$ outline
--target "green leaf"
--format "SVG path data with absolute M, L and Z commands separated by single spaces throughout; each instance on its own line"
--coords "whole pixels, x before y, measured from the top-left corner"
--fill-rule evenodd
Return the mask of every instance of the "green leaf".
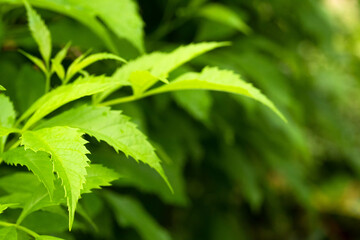
M 61 86 L 50 92 L 45 95 L 39 99 L 24 113 L 20 119 L 21 121 L 28 117 L 32 115 L 32 116 L 25 125 L 23 129 L 27 129 L 39 120 L 59 107 L 74 100 L 78 99 L 82 97 L 92 95 L 101 92 L 110 88 L 114 86 L 114 83 L 111 79 L 104 76 L 96 76 L 98 77 L 80 78 L 72 84 Z
M 135 228 L 144 240 L 155 240 L 153 239 L 162 240 L 170 240 L 171 238 L 168 232 L 155 221 L 146 211 L 141 205 L 141 204 L 134 199 L 129 197 L 119 195 L 114 193 L 106 192 L 105 197 L 112 207 L 114 211 L 116 220 L 120 226 L 126 227 L 131 226 Z
M 2 156 L 4 160 L 7 164 L 17 165 L 18 164 L 25 166 L 36 175 L 46 188 L 51 198 L 52 198 L 54 189 L 54 180 L 55 180 L 53 172 L 53 167 L 51 163 L 50 159 L 47 153 L 43 152 L 38 152 L 36 153 L 31 150 L 26 150 L 23 148 L 18 148 L 5 152 Z
M 67 198 L 67 203 L 69 211 L 69 229 L 71 229 L 73 222 L 76 205 L 85 181 L 86 171 L 86 167 L 88 167 L 88 159 L 85 155 L 89 153 L 84 145 L 86 142 L 81 136 L 82 134 L 76 129 L 68 127 L 55 127 L 51 128 L 47 128 L 34 131 L 28 131 L 23 133 L 22 138 L 22 145 L 35 151 L 44 151 L 50 154 L 53 162 L 54 170 L 62 181 L 63 186 L 65 190 L 65 195 Z
M 252 98 L 262 103 L 268 107 L 276 113 L 282 120 L 286 122 L 285 118 L 269 99 L 264 95 L 256 88 L 249 83 L 242 80 L 240 76 L 228 70 L 221 70 L 215 67 L 205 67 L 200 74 L 194 72 L 190 73 L 186 73 L 170 83 L 162 86 L 153 90 L 151 90 L 144 94 L 144 96 L 147 96 L 167 92 L 177 91 L 182 90 L 199 89 L 219 91 L 232 93 L 239 94 Z
M 0 229 L 0 240 L 15 240 L 19 239 L 17 237 L 17 231 L 15 227 L 11 226 L 9 227 L 4 227 Z
M 32 193 L 34 189 L 35 189 L 40 185 L 42 185 L 34 174 L 27 172 L 18 172 L 13 174 L 5 176 L 0 178 L 0 188 L 9 193 Z
M 13 127 L 15 120 L 16 115 L 15 112 L 13 105 L 9 98 L 2 94 L 0 94 L 0 107 L 1 111 L 0 118 L 0 153 L 3 152 L 4 147 L 7 137 L 6 137 L 9 133 L 14 132 L 10 129 Z
M 99 140 L 105 141 L 117 151 L 121 151 L 137 160 L 140 160 L 156 170 L 164 179 L 168 184 L 168 181 L 161 166 L 160 160 L 155 153 L 152 145 L 148 142 L 146 137 L 142 132 L 138 130 L 135 124 L 131 122 L 127 116 L 122 115 L 120 111 L 112 111 L 107 107 L 102 107 L 86 106 L 87 105 L 72 109 L 57 116 L 43 123 L 39 128 L 43 127 L 60 126 L 68 126 L 79 129 L 84 132 L 94 137 Z
M 247 34 L 252 31 L 251 30 L 249 26 L 238 16 L 239 15 L 226 6 L 221 4 L 215 3 L 209 3 L 202 7 L 199 12 L 199 16 L 206 18 L 210 20 L 218 22 L 229 26 L 234 28 L 243 33 Z
M 30 5 L 27 0 L 24 0 L 25 7 L 26 7 L 29 25 L 32 35 L 39 47 L 40 52 L 43 58 L 47 64 L 48 64 L 51 54 L 51 38 L 50 33 L 42 19 Z
M 160 79 L 166 79 L 169 73 L 185 63 L 198 56 L 216 48 L 229 45 L 229 42 L 204 42 L 202 43 L 195 43 L 179 47 L 170 53 L 156 52 L 141 57 L 129 62 L 117 70 L 113 75 L 114 81 L 117 81 L 117 85 L 113 88 L 101 94 L 98 98 L 100 100 L 104 99 L 116 90 L 125 85 L 129 85 L 136 86 L 135 89 L 141 89 L 141 91 L 136 90 L 136 92 L 142 92 L 146 90 L 154 84 Z M 140 77 L 136 78 L 132 77 L 131 84 L 129 80 L 132 73 L 137 71 L 149 71 L 154 78 L 149 75 L 146 76 L 146 81 Z
M 38 240 L 64 240 L 64 239 L 56 237 L 45 235 L 40 235 L 40 236 L 35 239 Z
M 82 58 L 78 61 L 74 61 L 69 67 L 66 74 L 66 78 L 65 82 L 69 81 L 74 75 L 83 69 L 92 64 L 98 61 L 110 59 L 112 60 L 116 60 L 122 62 L 126 62 L 126 60 L 120 57 L 110 53 L 97 53 L 91 55 L 87 57 Z
M 37 66 L 45 73 L 47 72 L 46 68 L 43 61 L 40 59 L 20 49 L 19 52 L 22 54 L 30 60 Z
M 0 84 L 0 91 L 5 91 L 6 89 L 2 86 Z
M 120 176 L 118 173 L 111 169 L 105 167 L 99 164 L 90 164 L 90 166 L 91 167 L 87 168 L 86 182 L 83 188 L 82 193 L 90 193 L 92 189 L 101 189 L 101 187 L 106 186 L 111 186 L 110 182 L 117 180 Z
M 51 71 L 51 73 L 57 72 L 56 73 L 61 80 L 64 81 L 65 75 L 65 71 L 63 65 L 61 64 L 64 59 L 65 58 L 67 53 L 70 46 L 70 43 L 67 43 L 64 48 L 61 49 L 52 60 Z

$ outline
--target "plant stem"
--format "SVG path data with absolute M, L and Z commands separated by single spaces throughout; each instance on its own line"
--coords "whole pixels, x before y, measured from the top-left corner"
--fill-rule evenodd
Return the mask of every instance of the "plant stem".
M 10 227 L 14 227 L 26 233 L 35 238 L 41 237 L 40 236 L 40 235 L 33 231 L 27 228 L 16 224 L 0 221 L 0 226 Z
M 51 75 L 48 71 L 47 73 L 45 73 L 46 80 L 45 85 L 45 95 L 48 91 L 49 93 L 50 88 L 50 84 L 51 80 L 50 82 Z

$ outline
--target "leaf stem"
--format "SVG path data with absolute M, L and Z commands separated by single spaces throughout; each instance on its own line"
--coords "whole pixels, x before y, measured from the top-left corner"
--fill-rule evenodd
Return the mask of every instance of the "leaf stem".
M 45 95 L 48 91 L 49 93 L 50 88 L 51 78 L 51 72 L 50 74 L 48 70 L 45 74 L 45 79 L 46 77 L 45 81 L 46 79 L 45 86 Z
M 14 227 L 26 233 L 35 238 L 39 238 L 40 236 L 40 235 L 33 231 L 25 227 L 15 224 L 2 221 L 0 221 L 0 226 L 9 227 Z

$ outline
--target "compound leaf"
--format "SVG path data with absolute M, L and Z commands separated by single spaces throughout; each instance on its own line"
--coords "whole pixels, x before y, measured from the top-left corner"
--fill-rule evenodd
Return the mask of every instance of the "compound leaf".
M 161 162 L 155 153 L 153 146 L 148 142 L 146 137 L 142 132 L 138 130 L 135 124 L 131 122 L 127 116 L 122 115 L 120 111 L 112 111 L 107 107 L 83 106 L 72 109 L 57 116 L 43 123 L 39 128 L 43 127 L 60 126 L 68 126 L 79 129 L 84 132 L 94 137 L 99 140 L 105 141 L 117 151 L 121 151 L 137 160 L 140 160 L 156 170 L 164 179 L 168 184 L 168 181 L 162 168 L 160 162 Z
M 34 151 L 44 151 L 50 154 L 53 162 L 54 170 L 62 181 L 69 211 L 69 229 L 71 229 L 73 222 L 76 205 L 80 196 L 81 191 L 85 182 L 86 171 L 86 167 L 88 167 L 88 159 L 85 154 L 89 153 L 84 144 L 87 142 L 82 138 L 82 134 L 76 129 L 68 127 L 55 127 L 51 128 L 46 128 L 35 131 L 28 131 L 23 133 L 21 144 L 28 148 L 32 149 Z

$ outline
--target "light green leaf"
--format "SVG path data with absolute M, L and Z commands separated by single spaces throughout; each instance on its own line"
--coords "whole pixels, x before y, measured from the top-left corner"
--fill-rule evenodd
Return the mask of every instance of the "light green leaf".
M 86 167 L 88 167 L 88 159 L 85 155 L 89 153 L 84 145 L 86 142 L 81 136 L 82 134 L 76 129 L 68 127 L 55 127 L 51 128 L 47 128 L 34 131 L 28 131 L 23 133 L 22 138 L 22 145 L 35 151 L 44 151 L 50 154 L 53 162 L 54 170 L 62 181 L 63 186 L 65 190 L 65 195 L 67 198 L 67 203 L 69 211 L 69 229 L 71 229 L 73 222 L 76 205 L 85 181 L 86 171 Z
M 64 239 L 56 237 L 45 235 L 40 235 L 40 236 L 35 239 L 38 240 L 64 240 Z
M 249 26 L 239 17 L 239 15 L 232 10 L 226 6 L 221 4 L 215 3 L 209 3 L 202 7 L 199 12 L 199 16 L 206 18 L 210 20 L 218 22 L 229 26 L 241 32 L 248 34 L 251 30 Z
M 98 98 L 99 101 L 103 100 L 113 92 L 125 85 L 137 86 L 141 91 L 145 91 L 159 80 L 167 78 L 169 73 L 192 59 L 198 56 L 216 48 L 229 45 L 229 42 L 205 42 L 201 43 L 195 43 L 179 47 L 170 53 L 156 52 L 146 55 L 129 62 L 117 70 L 113 75 L 114 82 L 117 81 L 117 85 L 113 88 L 101 94 Z M 132 73 L 137 71 L 149 71 L 155 78 L 149 78 L 145 81 L 140 78 L 133 78 L 130 84 L 129 79 Z
M 0 229 L 0 240 L 15 240 L 19 239 L 17 237 L 17 231 L 15 227 L 11 226 L 7 227 L 4 227 Z
M 33 174 L 28 172 L 18 172 L 13 174 L 5 176 L 0 178 L 0 188 L 4 190 L 5 192 L 10 193 L 32 193 L 34 189 L 35 189 L 42 185 L 38 178 Z
M 83 69 L 92 64 L 98 61 L 110 59 L 112 60 L 116 60 L 122 62 L 126 62 L 126 60 L 120 57 L 110 53 L 98 53 L 85 57 L 73 62 L 69 67 L 66 74 L 66 78 L 65 82 L 69 81 L 74 75 Z
M 23 129 L 27 129 L 39 120 L 59 107 L 74 100 L 97 93 L 101 92 L 110 88 L 114 86 L 114 82 L 107 77 L 103 76 L 96 76 L 98 77 L 80 78 L 72 84 L 61 86 L 50 92 L 45 95 L 35 102 L 23 115 L 19 120 L 23 120 L 33 114 L 32 116 L 25 125 Z
M 128 227 L 130 226 L 135 228 L 144 240 L 155 240 L 153 239 L 162 240 L 170 240 L 171 238 L 168 232 L 153 219 L 146 211 L 141 205 L 141 204 L 134 199 L 129 197 L 119 195 L 114 193 L 106 192 L 105 195 L 106 198 L 112 207 L 115 213 L 115 217 L 119 225 L 124 227 Z
M 5 152 L 2 156 L 4 160 L 7 164 L 17 165 L 18 164 L 25 166 L 36 175 L 46 188 L 52 199 L 54 188 L 54 180 L 55 180 L 53 172 L 53 167 L 48 154 L 44 152 L 38 152 L 36 153 L 31 150 L 24 150 L 24 148 L 18 148 Z
M 47 71 L 43 61 L 40 59 L 20 49 L 19 52 L 29 59 L 30 60 L 37 66 L 38 66 L 40 70 L 42 70 L 45 74 Z
M 231 93 L 240 94 L 254 99 L 262 103 L 268 107 L 276 113 L 280 118 L 286 122 L 285 118 L 269 99 L 264 95 L 256 88 L 249 83 L 242 80 L 240 76 L 228 70 L 221 70 L 215 67 L 205 67 L 201 73 L 186 73 L 170 83 L 162 86 L 153 90 L 151 90 L 143 95 L 147 96 L 167 92 L 177 91 L 181 90 L 200 89 L 228 92 Z
M 0 91 L 5 91 L 6 89 L 2 86 L 0 84 Z
M 64 48 L 61 49 L 52 60 L 51 71 L 51 73 L 57 72 L 56 73 L 61 80 L 64 81 L 65 75 L 65 71 L 63 65 L 61 64 L 64 59 L 65 58 L 67 53 L 70 46 L 70 43 L 67 43 Z
M 91 167 L 87 168 L 86 182 L 83 188 L 82 193 L 90 193 L 92 189 L 101 189 L 102 186 L 111 186 L 110 182 L 117 180 L 120 176 L 118 173 L 111 169 L 105 167 L 99 164 L 90 164 L 90 166 Z
M 43 123 L 38 127 L 67 126 L 77 128 L 99 140 L 105 141 L 117 151 L 121 151 L 137 160 L 140 160 L 156 170 L 164 179 L 168 184 L 168 181 L 161 166 L 160 160 L 155 153 L 152 145 L 148 142 L 146 137 L 142 132 L 138 130 L 135 124 L 131 122 L 127 116 L 122 115 L 120 111 L 112 111 L 107 107 L 102 107 L 86 106 L 87 105 L 75 108 L 61 114 Z
M 0 118 L 0 153 L 3 152 L 4 147 L 7 137 L 6 135 L 14 131 L 10 130 L 14 124 L 16 115 L 15 112 L 13 105 L 9 98 L 2 94 L 0 94 L 0 107 L 1 111 Z
M 50 33 L 42 19 L 30 5 L 27 0 L 24 0 L 25 7 L 26 7 L 29 25 L 32 35 L 39 47 L 40 52 L 43 58 L 47 64 L 48 64 L 51 54 L 51 38 Z

